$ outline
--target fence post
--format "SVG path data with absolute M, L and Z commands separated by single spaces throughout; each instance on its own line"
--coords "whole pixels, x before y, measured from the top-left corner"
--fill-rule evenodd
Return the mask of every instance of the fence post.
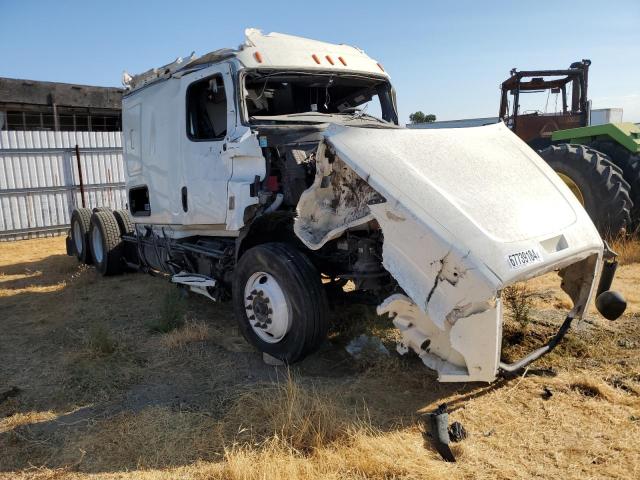
M 78 170 L 79 178 L 79 183 L 81 198 L 82 208 L 86 208 L 84 189 L 83 175 L 82 170 L 80 158 L 80 152 L 78 144 L 75 145 L 75 150 Z

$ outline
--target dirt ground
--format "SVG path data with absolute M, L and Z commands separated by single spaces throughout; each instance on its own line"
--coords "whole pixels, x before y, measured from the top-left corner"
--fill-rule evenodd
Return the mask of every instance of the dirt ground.
M 534 366 L 525 376 L 484 384 L 440 384 L 416 357 L 395 355 L 390 320 L 377 318 L 370 308 L 357 306 L 334 310 L 330 340 L 313 356 L 289 369 L 264 365 L 260 356 L 239 337 L 229 304 L 218 305 L 196 295 L 184 300 L 164 279 L 134 273 L 105 279 L 64 253 L 64 239 L 60 237 L 0 244 L 0 478 L 227 478 L 231 479 L 360 478 L 640 478 L 640 262 L 621 266 L 614 288 L 624 291 L 631 305 L 623 318 L 610 323 L 592 311 L 557 350 Z M 542 342 L 560 323 L 569 300 L 558 289 L 555 274 L 536 280 L 530 320 L 522 326 L 510 320 L 505 327 L 504 355 L 512 360 Z M 453 447 L 459 461 L 446 464 L 422 437 L 420 414 L 447 402 L 451 421 L 461 421 L 469 436 Z M 372 352 L 356 362 L 344 350 L 347 341 L 362 333 L 379 336 L 392 354 Z

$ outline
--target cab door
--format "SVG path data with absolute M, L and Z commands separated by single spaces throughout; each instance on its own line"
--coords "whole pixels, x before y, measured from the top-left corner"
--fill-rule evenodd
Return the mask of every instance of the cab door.
M 232 173 L 232 162 L 226 146 L 229 135 L 235 127 L 235 120 L 233 83 L 229 64 L 219 64 L 187 76 L 191 80 L 185 84 L 184 92 L 186 117 L 182 148 L 182 184 L 179 193 L 183 215 L 183 225 L 216 225 L 225 224 L 227 209 L 227 186 Z

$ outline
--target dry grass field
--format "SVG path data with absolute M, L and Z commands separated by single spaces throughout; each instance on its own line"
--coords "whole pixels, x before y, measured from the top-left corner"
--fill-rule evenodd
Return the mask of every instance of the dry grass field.
M 407 478 L 580 478 L 640 478 L 640 246 L 632 243 L 624 245 L 624 262 L 614 286 L 625 293 L 630 304 L 625 317 L 610 323 L 593 311 L 552 354 L 538 362 L 527 375 L 491 384 L 442 384 L 414 357 L 372 354 L 356 362 L 345 352 L 344 345 L 362 332 L 379 336 L 393 353 L 393 331 L 388 320 L 377 318 L 371 309 L 358 306 L 334 311 L 330 339 L 318 353 L 289 369 L 267 366 L 239 335 L 228 304 L 217 305 L 195 295 L 184 301 L 164 279 L 134 273 L 105 279 L 65 255 L 63 237 L 0 244 L 0 478 L 282 479 Z M 525 320 L 509 320 L 505 327 L 504 356 L 512 360 L 542 342 L 561 322 L 568 300 L 558 289 L 555 274 L 535 280 Z M 450 408 L 450 421 L 461 421 L 470 435 L 454 447 L 458 463 L 445 463 L 422 438 L 420 415 L 446 401 Z

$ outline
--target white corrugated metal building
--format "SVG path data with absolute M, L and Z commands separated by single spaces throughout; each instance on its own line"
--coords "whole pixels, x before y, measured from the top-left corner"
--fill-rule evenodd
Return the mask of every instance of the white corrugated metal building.
M 67 230 L 73 208 L 84 204 L 88 207 L 107 206 L 114 208 L 125 208 L 124 175 L 120 126 L 122 89 L 0 78 L 0 241 L 12 240 L 59 234 Z
M 82 174 L 85 203 L 86 207 L 108 206 L 112 208 L 125 208 L 125 195 L 121 132 L 81 132 L 1 131 L 0 136 L 0 240 L 13 240 L 62 233 L 69 226 L 71 209 L 82 204 L 77 153 Z

